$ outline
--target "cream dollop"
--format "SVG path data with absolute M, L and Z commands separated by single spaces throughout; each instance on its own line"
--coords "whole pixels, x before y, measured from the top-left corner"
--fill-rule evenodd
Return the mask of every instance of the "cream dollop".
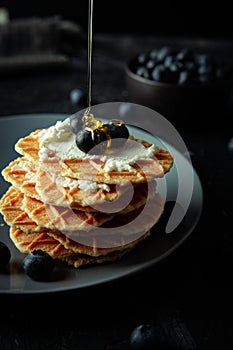
M 119 139 L 113 141 L 119 143 L 119 147 L 115 147 L 112 153 L 101 155 L 95 155 L 82 152 L 77 146 L 75 140 L 75 135 L 71 130 L 69 117 L 63 121 L 59 121 L 54 125 L 38 133 L 38 137 L 40 141 L 40 145 L 39 158 L 42 162 L 48 158 L 49 154 L 51 158 L 51 152 L 61 159 L 99 159 L 105 163 L 104 171 L 108 172 L 113 170 L 118 171 L 136 171 L 130 164 L 136 163 L 138 160 L 152 158 L 159 148 L 154 145 L 146 148 L 142 143 L 129 139 L 124 143 L 124 147 L 121 147 L 121 140 Z

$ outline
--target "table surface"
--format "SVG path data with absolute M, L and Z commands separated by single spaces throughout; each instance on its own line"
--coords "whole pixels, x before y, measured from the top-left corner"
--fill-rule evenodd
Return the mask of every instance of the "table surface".
M 233 277 L 232 269 L 233 265 L 232 206 L 233 172 L 232 162 L 233 153 L 229 152 L 228 144 L 232 134 L 231 121 L 233 109 L 231 101 L 222 110 L 222 115 L 212 115 L 207 126 L 192 127 L 195 123 L 194 118 L 178 130 L 192 153 L 193 164 L 201 180 L 204 193 L 204 205 L 201 217 L 195 229 L 186 242 L 164 260 L 144 271 L 124 279 L 88 289 L 49 295 L 27 296 L 13 296 L 1 295 L 0 340 L 0 349 L 129 349 L 129 334 L 135 326 L 147 323 L 156 323 L 159 330 L 173 341 L 180 340 L 180 349 L 194 349 L 196 344 L 198 349 L 233 349 L 232 297 Z M 86 74 L 87 70 L 86 51 L 85 46 L 73 60 L 69 68 L 53 70 L 14 72 L 0 75 L 0 116 L 30 113 L 62 113 L 71 114 L 82 106 L 71 104 L 69 98 L 70 91 L 75 88 L 86 88 Z M 131 101 L 125 85 L 124 64 L 135 53 L 163 45 L 189 46 L 208 50 L 230 60 L 233 60 L 233 44 L 225 40 L 211 40 L 200 38 L 151 37 L 122 35 L 116 36 L 96 34 L 94 41 L 93 76 L 93 103 L 99 103 L 117 101 Z M 2 311 L 3 304 L 7 309 Z

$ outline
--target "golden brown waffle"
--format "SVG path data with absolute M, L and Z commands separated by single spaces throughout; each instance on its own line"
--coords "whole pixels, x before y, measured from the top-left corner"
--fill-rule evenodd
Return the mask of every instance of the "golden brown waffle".
M 124 182 L 139 183 L 150 181 L 155 178 L 163 176 L 166 172 L 168 172 L 173 164 L 173 157 L 169 152 L 162 149 L 159 149 L 154 155 L 154 159 L 142 160 L 138 160 L 136 164 L 131 164 L 134 168 L 135 171 L 115 171 L 105 172 L 104 169 L 105 162 L 98 159 L 64 159 L 64 160 L 56 158 L 55 154 L 51 152 L 49 159 L 43 161 L 42 165 L 44 169 L 51 172 L 60 173 L 64 176 L 67 176 L 76 179 L 83 179 L 106 184 L 119 184 Z M 38 134 L 41 130 L 36 130 L 26 137 L 19 139 L 15 146 L 16 151 L 33 162 L 39 162 L 39 157 L 38 153 L 40 149 Z M 147 142 L 138 140 L 132 137 L 131 139 L 141 143 L 146 147 L 152 146 Z
M 6 181 L 11 183 L 14 187 L 19 189 L 20 191 L 29 196 L 38 199 L 40 199 L 39 195 L 36 190 L 35 188 L 36 184 L 36 176 L 37 170 L 34 164 L 26 159 L 25 157 L 19 157 L 13 161 L 6 167 L 2 170 L 2 174 L 4 178 Z
M 77 241 L 61 233 L 49 230 L 47 234 L 59 242 L 67 249 L 71 250 L 75 253 L 79 254 L 83 254 L 95 257 L 108 255 L 114 252 L 120 252 L 131 249 L 138 243 L 143 240 L 150 235 L 150 231 L 144 232 L 137 235 L 128 237 L 124 237 L 120 234 L 113 237 L 110 236 L 105 233 L 105 237 L 98 236 L 98 233 L 94 238 L 93 236 L 87 237 L 76 237 Z
M 14 227 L 19 228 L 28 233 L 29 232 L 34 232 L 39 230 L 38 227 L 33 220 L 32 221 L 26 213 L 26 212 L 22 211 L 22 204 L 24 196 L 24 194 L 22 193 L 17 189 L 12 186 L 8 189 L 8 190 L 2 197 L 0 201 L 0 211 L 2 214 L 6 223 L 10 226 Z
M 45 232 L 40 232 L 32 234 L 27 234 L 19 229 L 14 228 L 10 228 L 10 238 L 21 253 L 27 254 L 35 250 L 41 249 L 48 254 L 54 259 L 65 261 L 68 265 L 72 265 L 76 268 L 87 265 L 100 264 L 120 259 L 123 255 L 129 252 L 128 248 L 123 251 L 112 252 L 107 255 L 95 257 L 87 256 L 89 255 L 76 254 L 71 250 L 66 248 L 60 243 L 55 239 L 49 236 Z
M 40 199 L 46 204 L 52 204 L 57 206 L 70 207 L 74 209 L 90 212 L 100 211 L 104 211 L 109 203 L 112 211 L 119 211 L 122 206 L 122 204 L 126 202 L 128 197 L 131 195 L 130 190 L 134 192 L 133 203 L 130 205 L 137 206 L 143 205 L 147 199 L 148 195 L 147 190 L 148 186 L 146 183 L 140 184 L 132 188 L 132 184 L 123 186 L 117 185 L 109 185 L 109 192 L 103 189 L 89 190 L 84 190 L 77 187 L 77 186 L 71 189 L 66 187 L 59 183 L 61 176 L 58 177 L 56 182 L 56 174 L 52 174 L 38 168 L 37 174 L 36 189 L 40 196 Z M 155 181 L 150 186 L 150 191 L 155 193 Z M 125 210 L 125 212 L 132 210 L 129 205 Z
M 66 252 L 62 247 L 72 251 L 70 255 L 79 254 L 93 256 L 103 256 L 114 252 L 128 250 L 132 248 L 140 241 L 148 236 L 149 232 L 139 234 L 136 236 L 131 236 L 128 242 L 123 236 L 117 235 L 111 238 L 105 230 L 104 236 L 98 237 L 98 231 L 95 237 L 86 233 L 87 236 L 78 238 L 77 235 L 73 236 L 75 240 L 57 231 L 53 231 L 42 227 L 38 227 L 35 222 L 31 221 L 28 216 L 21 207 L 23 194 L 18 195 L 18 191 L 12 187 L 8 191 L 7 196 L 8 198 L 6 202 L 5 195 L 2 199 L 3 204 L 0 208 L 6 220 L 5 213 L 7 214 L 7 222 L 10 227 L 11 225 L 11 232 L 14 232 L 18 229 L 19 235 L 16 241 L 16 245 L 23 253 L 27 252 L 27 247 L 30 249 L 41 249 L 49 253 L 54 257 L 56 252 L 62 259 L 63 252 L 66 256 Z M 7 204 L 5 208 L 4 204 Z M 50 236 L 53 239 L 49 239 Z M 18 197 L 16 202 L 16 197 Z
M 130 227 L 130 232 L 137 232 L 142 231 L 145 226 L 146 230 L 149 224 L 150 228 L 155 223 L 151 220 L 157 220 L 157 216 L 156 213 L 161 213 L 163 209 L 163 203 L 159 195 L 155 194 L 153 198 L 147 201 L 146 206 L 147 210 L 143 210 L 144 206 L 138 206 L 139 202 L 136 206 L 130 205 L 132 211 L 123 212 L 112 214 L 107 214 L 100 212 L 96 212 L 92 213 L 74 210 L 70 208 L 58 207 L 51 205 L 46 205 L 42 202 L 34 199 L 30 197 L 24 196 L 23 203 L 23 208 L 30 218 L 31 220 L 35 221 L 38 226 L 57 231 L 66 232 L 67 235 L 70 232 L 78 232 L 82 231 L 87 232 L 91 231 L 98 227 L 105 225 L 109 221 L 111 221 L 110 225 L 114 222 L 122 222 L 130 217 L 130 222 L 136 218 L 142 209 L 144 214 L 140 216 L 145 220 L 138 222 L 134 227 Z M 123 229 L 126 223 L 122 223 Z
M 52 230 L 67 231 L 74 231 L 78 230 L 85 231 L 89 231 L 95 227 L 102 225 L 105 222 L 111 219 L 115 214 L 107 214 L 99 212 L 95 212 L 93 213 L 76 210 L 66 207 L 62 207 L 44 204 L 44 203 L 35 199 L 30 197 L 24 196 L 23 203 L 23 208 L 32 220 L 35 221 L 38 226 L 47 228 Z
M 36 170 L 35 165 L 24 157 L 21 157 L 11 162 L 2 172 L 4 179 L 12 184 L 16 188 L 28 196 L 42 201 L 46 204 L 52 204 L 57 206 L 70 207 L 79 210 L 90 212 L 103 211 L 107 210 L 108 203 L 110 203 L 110 210 L 116 212 L 125 206 L 124 211 L 126 213 L 144 204 L 151 194 L 155 192 L 155 181 L 149 184 L 150 192 L 147 191 L 148 187 L 147 183 L 143 183 L 133 187 L 130 185 L 125 186 L 115 185 L 109 185 L 109 192 L 102 189 L 91 191 L 82 190 L 77 187 L 72 188 L 64 187 L 59 182 L 57 183 L 55 174 L 51 174 L 39 168 Z M 133 191 L 133 197 L 130 205 L 124 205 L 131 195 L 131 191 Z M 61 176 L 58 177 L 60 182 Z M 90 205 L 84 205 L 88 203 Z

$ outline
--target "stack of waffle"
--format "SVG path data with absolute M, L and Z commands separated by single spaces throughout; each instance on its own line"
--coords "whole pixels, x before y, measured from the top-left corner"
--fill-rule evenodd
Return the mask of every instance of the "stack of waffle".
M 9 164 L 2 172 L 3 177 L 11 185 L 0 201 L 0 209 L 5 221 L 10 227 L 10 238 L 18 249 L 25 254 L 40 249 L 49 254 L 52 258 L 62 260 L 76 268 L 82 265 L 102 263 L 118 259 L 128 252 L 149 235 L 151 227 L 157 222 L 163 210 L 163 200 L 157 192 L 155 179 L 162 176 L 169 171 L 173 163 L 173 158 L 170 153 L 162 149 L 157 150 L 154 159 L 138 161 L 133 172 L 129 171 L 105 171 L 103 165 L 98 158 L 84 159 L 59 159 L 54 153 L 42 161 L 39 156 L 40 146 L 39 134 L 42 130 L 36 130 L 29 135 L 18 140 L 15 147 L 20 156 Z M 151 145 L 140 140 L 135 140 L 147 147 Z M 79 185 L 88 184 L 87 188 Z

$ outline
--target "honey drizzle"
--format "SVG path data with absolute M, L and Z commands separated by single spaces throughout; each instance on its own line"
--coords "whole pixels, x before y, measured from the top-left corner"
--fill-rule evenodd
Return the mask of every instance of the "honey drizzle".
M 88 106 L 84 114 L 85 115 L 89 115 L 91 110 L 92 98 L 92 49 L 93 43 L 92 45 L 93 39 L 93 29 L 92 31 L 93 23 L 93 0 L 89 0 L 88 5 L 88 63 L 87 82 L 87 104 Z

